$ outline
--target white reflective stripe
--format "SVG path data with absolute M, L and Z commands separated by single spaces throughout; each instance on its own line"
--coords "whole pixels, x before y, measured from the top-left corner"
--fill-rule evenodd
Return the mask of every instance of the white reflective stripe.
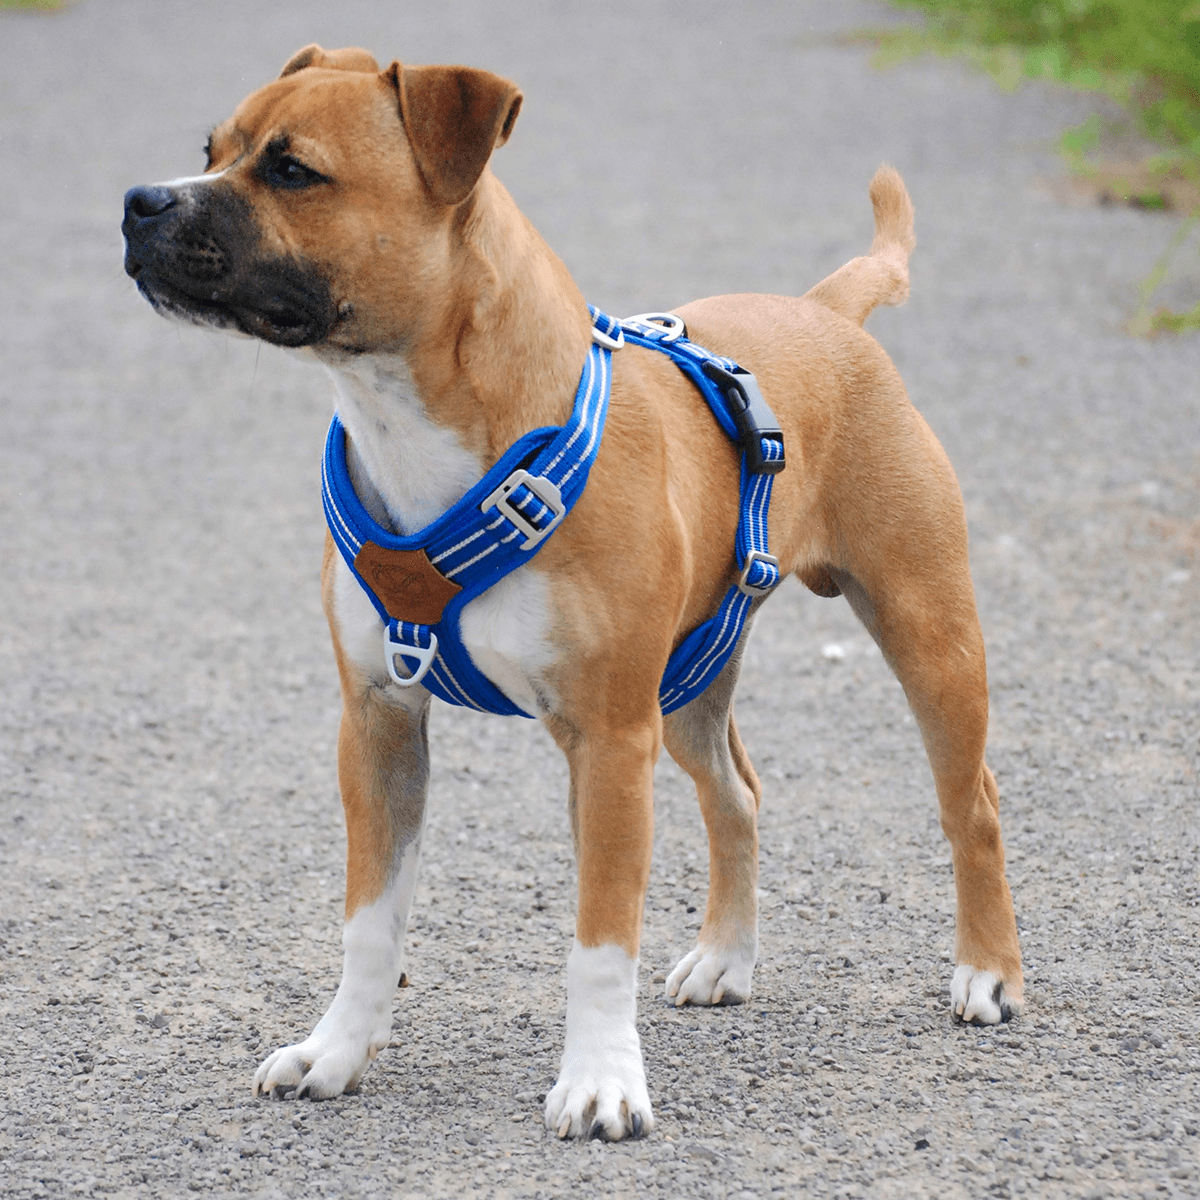
M 594 427 L 599 408 L 598 399 L 603 392 L 607 375 L 607 363 L 611 361 L 611 355 L 607 356 L 601 350 L 594 350 L 589 356 L 588 384 L 583 398 L 579 425 L 561 451 L 546 469 L 550 470 L 559 463 L 566 453 L 586 430 L 590 432 Z M 592 443 L 590 437 L 581 457 L 585 457 Z M 575 464 L 564 478 L 569 478 L 579 463 Z
M 450 671 L 440 654 L 431 668 L 430 674 L 447 693 L 458 695 L 462 705 L 480 712 L 488 711 L 470 697 Z
M 603 410 L 601 399 L 606 393 L 608 388 L 608 375 L 611 364 L 611 355 L 606 356 L 601 353 L 599 385 L 594 396 L 589 391 L 589 398 L 595 405 L 595 411 L 591 415 L 588 428 L 589 432 L 588 442 L 576 459 L 575 463 L 565 472 L 559 482 L 560 487 L 568 481 L 591 454 L 599 436 L 600 417 Z
M 542 475 L 547 475 L 555 469 L 580 436 L 587 432 L 591 435 L 584 449 L 573 466 L 557 481 L 560 486 L 570 478 L 588 455 L 595 442 L 595 427 L 601 406 L 597 401 L 604 393 L 608 376 L 608 366 L 612 356 L 594 348 L 589 354 L 586 367 L 588 381 L 584 393 L 580 423 L 566 443 L 555 456 L 542 470 Z M 591 406 L 595 408 L 594 412 L 588 413 Z
M 767 529 L 766 525 L 767 507 L 765 502 L 768 497 L 773 477 L 768 474 L 760 474 L 755 476 L 747 506 L 751 535 L 754 539 L 751 549 L 766 549 Z
M 363 544 L 349 524 L 335 498 L 325 459 L 322 459 L 322 479 L 325 495 L 328 499 L 328 506 L 337 519 L 338 528 L 342 533 L 344 542 L 357 554 Z
M 510 537 L 498 542 L 494 542 L 470 559 L 456 567 L 445 572 L 445 578 L 451 579 L 460 572 L 473 565 L 490 554 L 506 541 L 518 535 L 514 532 Z
M 491 711 L 474 700 L 459 683 L 454 676 L 444 658 L 440 654 L 430 672 L 447 692 L 457 693 L 462 699 L 462 704 L 479 712 L 487 712 Z M 522 707 L 510 698 L 505 696 L 520 713 L 525 711 Z M 470 655 L 462 644 L 460 636 L 458 642 L 469 661 Z M 478 672 L 484 679 L 489 678 L 482 672 Z M 475 670 L 480 670 L 471 663 Z M 493 687 L 497 686 L 493 683 Z
M 501 515 L 497 520 L 473 533 L 455 545 L 433 557 L 431 563 L 436 564 L 465 547 L 485 533 L 493 531 L 506 523 L 506 519 Z
M 586 443 L 560 481 L 560 485 L 570 479 L 592 452 L 599 435 L 600 418 L 607 387 L 609 359 L 597 350 L 589 354 L 585 367 L 586 384 L 583 389 L 580 418 L 570 436 L 551 461 L 541 468 L 541 478 L 550 478 L 550 472 L 559 465 L 575 443 L 583 436 L 587 437 Z M 475 542 L 482 536 L 510 523 L 502 513 L 499 518 L 481 530 L 477 530 L 454 545 L 432 557 L 431 563 L 438 565 Z M 495 549 L 512 541 L 520 532 L 514 530 L 464 562 L 442 571 L 447 578 L 452 578 L 484 559 Z M 534 493 L 513 505 L 534 525 L 553 511 Z M 526 508 L 533 498 L 539 501 L 539 510 L 530 516 Z
M 702 679 L 704 671 L 729 643 L 726 639 L 732 622 L 732 634 L 734 638 L 740 635 L 742 614 L 750 598 L 740 593 L 738 601 L 731 605 L 726 612 L 725 617 L 710 647 L 693 666 L 685 678 L 677 682 L 670 693 L 660 699 L 660 704 L 665 705 L 677 696 L 684 695 L 699 673 Z

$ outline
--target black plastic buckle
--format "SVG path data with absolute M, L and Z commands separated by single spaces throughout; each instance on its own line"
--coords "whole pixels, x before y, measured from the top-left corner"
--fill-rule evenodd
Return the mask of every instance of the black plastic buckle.
M 763 397 L 753 374 L 740 368 L 735 372 L 727 370 L 714 360 L 706 360 L 701 365 L 702 372 L 718 386 L 725 400 L 727 410 L 737 429 L 741 448 L 746 456 L 747 468 L 752 474 L 777 474 L 785 468 L 786 462 L 783 452 L 783 434 L 775 415 Z M 763 455 L 762 442 L 763 437 L 778 442 L 781 449 L 780 458 L 768 461 Z

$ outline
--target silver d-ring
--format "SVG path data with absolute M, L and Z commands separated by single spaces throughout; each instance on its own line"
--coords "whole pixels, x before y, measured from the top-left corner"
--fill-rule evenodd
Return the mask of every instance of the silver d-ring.
M 686 328 L 684 320 L 676 314 L 665 312 L 654 312 L 641 314 L 626 318 L 622 321 L 623 325 L 630 326 L 635 325 L 654 326 L 665 331 L 659 340 L 664 343 L 671 343 L 686 335 Z
M 429 647 L 411 646 L 393 639 L 391 635 L 391 623 L 384 626 L 385 663 L 392 681 L 403 688 L 411 687 L 420 683 L 428 672 L 438 652 L 438 636 L 430 630 L 430 639 L 431 643 Z M 416 660 L 417 665 L 408 676 L 401 676 L 396 669 L 395 661 L 396 657 Z

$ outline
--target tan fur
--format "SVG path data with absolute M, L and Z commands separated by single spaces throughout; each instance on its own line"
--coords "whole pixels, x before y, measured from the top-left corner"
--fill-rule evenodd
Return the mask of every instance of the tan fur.
M 566 419 L 590 339 L 590 319 L 578 288 L 484 163 L 511 130 L 521 96 L 505 79 L 462 68 L 364 67 L 363 52 L 308 48 L 213 135 L 214 168 L 227 171 L 220 184 L 252 204 L 265 247 L 303 254 L 331 287 L 340 320 L 315 352 L 334 367 L 364 351 L 402 353 L 428 414 L 489 466 L 521 433 Z M 958 905 L 957 959 L 1000 976 L 1014 1005 L 1021 1000 L 1020 953 L 1004 867 L 995 783 L 983 760 L 988 717 L 985 662 L 969 571 L 963 505 L 952 469 L 882 349 L 860 326 L 873 307 L 906 299 L 914 212 L 899 174 L 882 166 L 870 186 L 877 230 L 870 250 L 801 296 L 731 295 L 697 301 L 679 310 L 695 341 L 751 370 L 784 429 L 789 466 L 775 479 L 769 542 L 781 565 L 822 595 L 845 594 L 895 670 L 921 727 L 953 856 Z M 615 353 L 610 415 L 586 492 L 535 560 L 551 589 L 555 662 L 547 680 L 557 701 L 544 720 L 571 764 L 572 820 L 579 866 L 577 936 L 585 948 L 617 943 L 636 957 L 651 855 L 653 766 L 663 741 L 696 784 L 710 839 L 711 888 L 700 942 L 718 946 L 754 938 L 759 784 L 737 734 L 731 706 L 736 662 L 705 696 L 663 721 L 656 693 L 669 654 L 718 604 L 735 577 L 739 456 L 692 387 L 664 355 L 630 346 Z M 424 731 L 416 717 L 387 703 L 337 647 L 345 709 L 338 754 L 349 841 L 347 914 L 378 896 L 418 815 L 406 777 L 424 772 Z M 255 153 L 285 128 L 298 156 L 336 181 L 336 188 L 278 194 L 253 169 Z M 326 599 L 336 647 L 338 635 L 327 578 Z

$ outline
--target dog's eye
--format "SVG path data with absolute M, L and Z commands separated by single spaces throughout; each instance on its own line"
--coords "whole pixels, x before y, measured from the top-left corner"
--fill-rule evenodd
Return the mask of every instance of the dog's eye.
M 300 189 L 310 187 L 328 181 L 325 176 L 288 155 L 283 155 L 264 164 L 263 177 L 270 186 L 285 189 Z

